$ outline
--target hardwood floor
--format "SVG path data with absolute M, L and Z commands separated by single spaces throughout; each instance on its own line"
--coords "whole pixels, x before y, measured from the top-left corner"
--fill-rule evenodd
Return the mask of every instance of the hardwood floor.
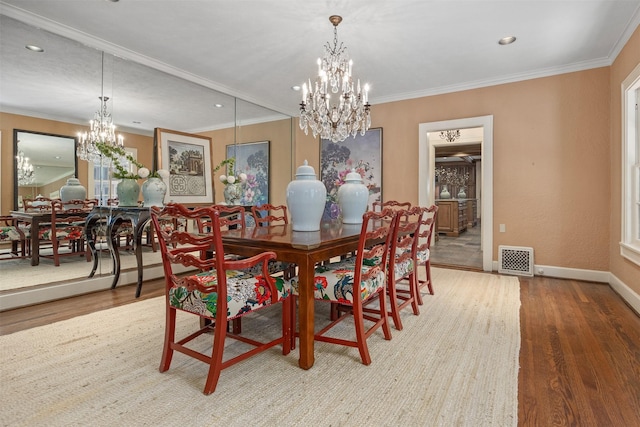
M 543 277 L 521 278 L 521 340 L 518 403 L 518 426 L 640 426 L 640 319 L 608 285 Z M 0 313 L 0 334 L 7 334 L 135 301 L 135 286 L 123 286 L 111 291 L 100 292 Z M 145 282 L 140 300 L 163 295 L 164 278 Z

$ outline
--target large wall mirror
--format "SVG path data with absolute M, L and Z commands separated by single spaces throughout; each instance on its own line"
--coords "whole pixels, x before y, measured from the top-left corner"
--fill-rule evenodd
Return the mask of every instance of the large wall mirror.
M 14 129 L 14 209 L 21 209 L 23 198 L 34 198 L 40 195 L 52 198 L 58 198 L 60 189 L 66 182 L 68 178 L 76 177 L 78 164 L 76 156 L 76 138 L 67 136 Z
M 75 159 L 73 146 L 77 133 L 87 131 L 89 121 L 100 106 L 101 91 L 110 98 L 108 105 L 118 132 L 124 134 L 125 147 L 131 148 L 145 166 L 152 167 L 154 128 L 160 128 L 203 135 L 212 138 L 212 166 L 217 164 L 228 155 L 226 147 L 230 145 L 269 141 L 270 150 L 269 201 L 278 204 L 286 203 L 286 186 L 293 176 L 293 120 L 289 116 L 218 91 L 176 73 L 172 74 L 114 53 L 105 53 L 83 41 L 73 40 L 68 33 L 46 30 L 6 15 L 0 15 L 0 61 L 3 65 L 0 80 L 3 91 L 0 107 L 3 130 L 3 156 L 12 154 L 4 146 L 15 133 L 15 156 L 20 148 L 34 165 L 40 156 L 30 153 L 27 136 L 59 137 L 61 133 L 71 148 L 62 148 L 61 140 L 53 140 L 46 146 L 49 162 L 62 152 L 73 156 L 66 175 L 59 169 L 58 180 L 44 186 L 41 180 L 20 184 L 14 159 L 12 172 L 1 176 L 3 195 L 14 203 L 3 204 L 3 215 L 18 206 L 20 195 L 49 196 L 59 190 L 69 176 L 77 175 L 90 197 L 96 197 L 93 163 Z M 100 269 L 94 279 L 86 280 L 92 264 L 80 259 L 72 262 L 78 273 L 70 277 L 65 266 L 53 267 L 48 259 L 33 267 L 24 259 L 21 275 L 35 281 L 29 284 L 33 291 L 25 289 L 20 306 L 29 298 L 36 302 L 109 287 L 111 271 L 109 253 L 100 251 Z M 145 246 L 143 254 L 145 280 L 162 275 L 159 253 Z M 223 201 L 223 187 L 218 178 L 222 170 L 213 175 L 216 203 Z M 34 53 L 24 48 L 27 42 L 46 45 L 45 53 Z M 58 293 L 36 301 L 34 292 L 44 289 L 55 293 L 64 288 L 65 295 Z M 135 268 L 130 268 L 129 278 L 123 273 L 125 283 L 135 282 Z M 10 262 L 0 263 L 0 274 L 5 274 Z M 30 77 L 29 84 L 25 84 L 24 76 Z M 0 310 L 8 306 L 0 301 Z M 36 273 L 47 268 L 47 274 Z M 123 250 L 121 258 L 129 255 Z

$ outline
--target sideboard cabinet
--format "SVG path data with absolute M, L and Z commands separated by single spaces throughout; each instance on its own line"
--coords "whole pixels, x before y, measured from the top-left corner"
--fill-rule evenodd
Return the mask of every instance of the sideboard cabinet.
M 438 207 L 437 222 L 437 232 L 452 237 L 458 237 L 462 232 L 466 231 L 468 222 L 467 205 L 467 200 L 445 199 L 440 199 L 435 201 Z

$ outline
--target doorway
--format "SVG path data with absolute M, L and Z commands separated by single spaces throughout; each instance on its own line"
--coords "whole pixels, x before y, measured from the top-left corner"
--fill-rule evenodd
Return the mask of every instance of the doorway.
M 493 116 L 480 116 L 477 117 L 419 124 L 419 205 L 424 206 L 429 206 L 435 203 L 436 198 L 434 173 L 436 158 L 436 146 L 447 145 L 447 141 L 435 141 L 427 137 L 427 133 L 450 129 L 464 129 L 477 127 L 482 129 L 481 153 L 482 153 L 481 187 L 482 202 L 479 207 L 482 224 L 480 232 L 481 236 L 482 258 L 482 271 L 493 271 L 493 163 Z
M 481 150 L 483 128 L 468 128 L 466 129 L 445 130 L 428 133 L 428 139 L 440 143 L 445 139 L 447 143 L 443 145 L 437 145 L 435 149 L 436 166 L 435 173 L 436 177 L 435 186 L 436 203 L 439 207 L 436 234 L 431 246 L 431 265 L 482 271 L 483 265 L 483 254 L 481 242 L 481 229 L 482 225 L 481 210 L 482 195 L 481 188 L 482 155 Z

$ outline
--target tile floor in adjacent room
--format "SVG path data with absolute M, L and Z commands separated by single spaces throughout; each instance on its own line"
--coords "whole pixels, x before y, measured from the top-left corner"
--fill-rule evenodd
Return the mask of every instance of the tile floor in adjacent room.
M 440 233 L 438 240 L 432 243 L 431 250 L 431 261 L 432 265 L 452 265 L 465 267 L 469 267 L 475 269 L 482 269 L 481 230 L 481 224 L 479 220 L 475 227 L 467 227 L 467 230 L 461 233 L 459 237 L 449 237 Z

